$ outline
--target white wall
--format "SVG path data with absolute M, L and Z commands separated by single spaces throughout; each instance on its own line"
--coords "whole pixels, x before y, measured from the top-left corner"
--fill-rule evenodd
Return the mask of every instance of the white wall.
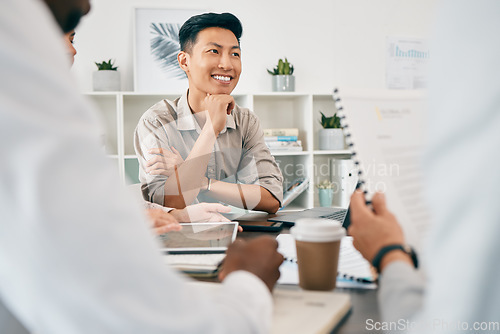
M 243 92 L 265 92 L 271 90 L 270 78 L 265 68 L 272 68 L 278 59 L 286 56 L 295 67 L 296 90 L 300 92 L 327 93 L 335 86 L 346 86 L 360 88 L 385 88 L 385 37 L 389 35 L 427 38 L 431 25 L 435 0 L 298 0 L 290 1 L 254 0 L 250 1 L 206 0 L 177 1 L 169 0 L 92 0 L 93 9 L 78 28 L 75 43 L 78 52 L 73 70 L 83 91 L 91 91 L 91 72 L 96 69 L 94 62 L 114 58 L 122 74 L 122 90 L 133 91 L 133 7 L 189 8 L 218 12 L 230 11 L 242 20 L 244 31 L 242 39 L 243 74 L 236 91 Z

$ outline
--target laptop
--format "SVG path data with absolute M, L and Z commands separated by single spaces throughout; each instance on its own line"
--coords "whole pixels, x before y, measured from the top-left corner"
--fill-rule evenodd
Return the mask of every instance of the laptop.
M 338 207 L 316 207 L 318 208 L 307 209 L 302 211 L 286 213 L 280 214 L 266 220 L 273 222 L 280 222 L 288 226 L 293 226 L 298 219 L 306 218 L 315 219 L 321 218 L 324 219 L 330 219 L 335 220 L 341 223 L 343 227 L 347 229 L 350 223 L 349 214 L 349 209 Z

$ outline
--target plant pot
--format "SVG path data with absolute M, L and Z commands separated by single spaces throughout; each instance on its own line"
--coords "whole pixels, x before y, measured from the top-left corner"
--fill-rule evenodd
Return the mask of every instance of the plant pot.
M 345 148 L 344 141 L 344 136 L 342 128 L 329 128 L 327 129 L 320 129 L 319 134 L 319 150 L 342 150 Z
M 113 70 L 102 70 L 93 72 L 93 87 L 94 91 L 120 91 L 120 72 Z
M 292 75 L 273 75 L 272 78 L 272 91 L 277 92 L 293 92 L 295 89 L 295 77 Z
M 328 188 L 326 189 L 320 189 L 322 188 L 318 189 L 319 201 L 321 207 L 330 207 L 332 206 L 333 194 L 333 189 Z

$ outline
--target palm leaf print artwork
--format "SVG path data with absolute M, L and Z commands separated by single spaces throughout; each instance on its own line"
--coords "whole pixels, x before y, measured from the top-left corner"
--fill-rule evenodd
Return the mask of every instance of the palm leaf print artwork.
M 151 32 L 154 36 L 151 40 L 151 52 L 160 67 L 165 70 L 165 72 L 169 77 L 181 80 L 187 77 L 186 76 L 185 72 L 180 68 L 177 60 L 177 56 L 180 50 L 179 36 L 179 32 L 181 25 L 177 23 L 151 23 L 150 27 L 152 31 Z

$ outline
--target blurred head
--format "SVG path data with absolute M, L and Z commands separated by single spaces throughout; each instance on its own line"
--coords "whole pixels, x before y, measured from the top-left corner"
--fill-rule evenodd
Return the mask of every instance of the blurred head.
M 218 14 L 212 13 L 207 13 L 192 17 L 186 21 L 179 31 L 179 38 L 181 46 L 181 51 L 178 56 L 179 65 L 186 72 L 189 82 L 189 95 L 201 98 L 209 94 L 230 94 L 237 84 L 241 73 L 241 60 L 240 39 L 242 32 L 241 22 L 233 15 L 229 13 Z
M 73 65 L 75 56 L 77 53 L 77 52 L 74 46 L 74 41 L 75 31 L 73 30 L 64 35 L 64 40 L 67 50 L 68 56 L 70 59 L 72 65 Z
M 53 14 L 56 21 L 65 33 L 69 32 L 75 28 L 78 24 L 82 16 L 86 15 L 90 10 L 90 0 L 42 0 L 46 3 Z

